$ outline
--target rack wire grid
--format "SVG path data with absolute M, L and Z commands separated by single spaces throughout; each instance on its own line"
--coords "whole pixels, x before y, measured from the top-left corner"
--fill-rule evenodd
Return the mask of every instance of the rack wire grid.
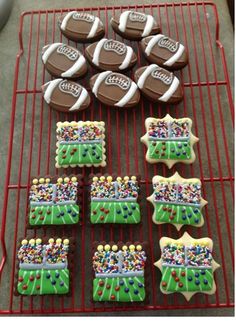
M 211 1 L 203 2 L 175 3 L 147 5 L 81 8 L 24 12 L 20 17 L 19 38 L 19 51 L 16 58 L 15 74 L 9 140 L 9 147 L 4 194 L 1 233 L 2 254 L 0 267 L 1 283 L 0 287 L 1 305 L 0 314 L 53 314 L 68 313 L 75 314 L 93 312 L 119 312 L 145 310 L 182 309 L 234 307 L 233 201 L 234 197 L 233 154 L 233 103 L 224 50 L 219 38 L 219 21 L 216 7 Z M 143 98 L 138 106 L 130 109 L 114 109 L 106 107 L 93 98 L 89 109 L 69 115 L 50 110 L 44 102 L 41 92 L 41 85 L 50 79 L 41 62 L 41 49 L 45 44 L 60 41 L 68 43 L 84 51 L 84 45 L 70 42 L 62 36 L 57 25 L 57 17 L 64 12 L 75 10 L 89 12 L 100 17 L 105 24 L 106 37 L 120 40 L 132 46 L 138 57 L 138 64 L 128 75 L 133 76 L 133 70 L 139 66 L 147 64 L 142 56 L 138 42 L 128 41 L 115 34 L 109 25 L 110 17 L 127 9 L 132 9 L 152 14 L 160 24 L 163 33 L 184 43 L 189 53 L 189 65 L 175 74 L 182 80 L 184 91 L 184 101 L 175 107 L 152 104 Z M 147 241 L 149 245 L 149 262 L 146 268 L 148 274 L 147 287 L 147 302 L 141 305 L 125 304 L 115 305 L 92 302 L 92 282 L 93 276 L 90 250 L 94 241 Z M 26 236 L 30 237 L 73 236 L 76 240 L 76 257 L 71 271 L 72 275 L 71 295 L 62 297 L 56 296 L 14 296 L 14 285 L 16 273 L 16 246 L 20 239 Z M 195 238 L 207 236 L 214 240 L 214 258 L 222 267 L 214 273 L 218 291 L 213 295 L 196 294 L 188 303 L 181 294 L 162 295 L 159 288 L 161 276 L 160 272 L 153 264 L 160 256 L 159 239 L 163 236 L 179 238 L 186 231 Z M 65 173 L 81 173 L 84 177 L 82 220 L 80 225 L 68 228 L 64 226 L 51 229 L 47 228 L 30 230 L 26 229 L 28 195 L 31 177 L 41 175 L 55 175 Z M 88 174 L 97 172 L 122 174 L 141 174 L 141 203 L 142 223 L 137 225 L 91 225 L 88 219 Z M 178 233 L 173 225 L 157 225 L 152 222 L 153 207 L 146 199 L 152 192 L 151 180 L 154 175 L 171 176 L 176 170 L 184 177 L 199 177 L 203 184 L 203 197 L 209 202 L 204 211 L 205 223 L 202 228 L 185 227 Z M 149 165 L 145 160 L 145 146 L 140 142 L 140 138 L 145 132 L 144 122 L 147 117 L 164 117 L 168 113 L 177 118 L 187 116 L 193 119 L 193 133 L 201 140 L 195 147 L 197 158 L 193 165 L 178 164 L 170 170 L 163 164 Z M 56 131 L 56 122 L 67 120 L 103 120 L 106 124 L 107 167 L 103 168 L 84 168 L 60 170 L 55 168 Z M 89 79 L 96 71 L 90 66 L 87 78 L 82 80 L 82 84 L 87 87 Z

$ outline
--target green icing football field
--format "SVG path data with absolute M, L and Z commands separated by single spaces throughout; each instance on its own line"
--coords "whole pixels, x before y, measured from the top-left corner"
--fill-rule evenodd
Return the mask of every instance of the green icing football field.
M 196 225 L 201 222 L 202 216 L 202 215 L 201 211 L 199 207 L 190 206 L 174 204 L 164 204 L 160 202 L 155 202 L 155 215 L 154 220 L 158 222 L 170 223 L 179 224 L 192 225 Z
M 48 270 L 44 269 L 38 270 L 26 270 L 20 269 L 18 275 L 18 280 L 17 289 L 20 294 L 25 295 L 34 295 L 57 294 L 67 294 L 69 291 L 69 270 L 67 269 Z
M 145 294 L 144 277 L 122 277 L 108 278 L 109 277 L 101 279 L 102 278 L 95 278 L 93 281 L 93 301 L 105 301 L 126 302 L 139 302 L 145 300 Z
M 58 164 L 61 165 L 67 165 L 88 164 L 97 164 L 101 163 L 103 156 L 102 147 L 102 143 L 98 143 L 86 144 L 82 143 L 84 144 L 60 144 L 59 146 L 58 157 Z
M 153 159 L 162 159 L 181 160 L 189 160 L 191 157 L 191 149 L 189 141 L 150 141 L 148 146 L 149 152 L 149 157 Z
M 52 205 L 44 206 L 46 205 L 36 206 L 32 206 L 30 210 L 29 220 L 29 224 L 33 226 L 36 225 L 69 225 L 78 223 L 79 219 L 79 206 L 74 204 L 69 204 L 71 205 Z
M 213 274 L 212 269 L 201 269 L 182 267 L 171 267 L 163 266 L 162 272 L 162 276 L 161 285 L 163 290 L 170 292 L 184 292 L 195 291 L 199 292 L 204 291 L 208 291 L 212 289 L 213 281 Z M 172 271 L 176 271 L 176 276 L 172 276 Z M 186 273 L 183 276 L 182 272 Z M 179 280 L 175 279 L 179 277 Z
M 91 212 L 90 217 L 91 223 L 95 224 L 102 223 L 108 223 L 131 224 L 135 224 L 140 222 L 140 208 L 138 203 L 134 202 L 106 202 L 102 201 L 98 202 L 93 200 L 91 203 Z

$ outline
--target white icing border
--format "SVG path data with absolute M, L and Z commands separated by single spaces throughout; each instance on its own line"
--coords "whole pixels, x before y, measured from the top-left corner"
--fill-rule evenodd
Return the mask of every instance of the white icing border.
M 127 68 L 128 67 L 129 67 L 133 54 L 133 50 L 130 46 L 126 46 L 127 49 L 125 58 L 122 63 L 119 67 L 120 70 L 123 70 Z
M 44 94 L 44 99 L 49 105 L 51 101 L 51 97 L 54 90 L 59 84 L 59 83 L 64 80 L 62 78 L 58 78 L 60 79 L 57 79 L 50 81 L 43 85 L 43 87 L 47 86 L 48 84 L 48 86 Z
M 93 56 L 92 63 L 97 66 L 99 66 L 99 59 L 100 53 L 104 44 L 107 40 L 107 38 L 104 38 L 100 40 L 97 44 L 94 51 Z
M 77 12 L 78 11 L 73 11 L 68 13 L 67 13 L 65 17 L 63 19 L 61 23 L 61 24 L 60 28 L 64 31 L 65 31 L 67 24 L 69 20 L 75 12 L 76 14 Z
M 79 53 L 80 55 L 78 59 L 74 64 L 73 66 L 72 66 L 66 71 L 60 74 L 64 78 L 69 78 L 71 77 L 80 70 L 83 65 L 86 65 L 86 61 L 84 57 L 81 53 Z

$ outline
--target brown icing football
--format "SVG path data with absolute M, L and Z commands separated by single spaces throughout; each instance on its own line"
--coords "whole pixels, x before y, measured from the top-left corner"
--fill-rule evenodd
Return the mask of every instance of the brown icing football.
M 121 42 L 111 39 L 104 38 L 97 42 L 92 44 L 87 47 L 85 51 L 85 55 L 90 64 L 101 70 L 119 71 L 123 71 L 128 69 L 135 65 L 136 61 L 137 61 L 137 57 L 135 53 L 131 47 Z
M 129 11 L 125 11 L 111 18 L 111 25 L 114 31 L 118 34 L 125 38 L 132 40 L 139 40 L 147 36 L 159 33 L 160 32 L 160 28 L 157 23 L 153 16 L 146 14 L 142 12 Z
M 152 64 L 148 66 L 141 67 L 135 71 L 134 78 L 139 88 L 144 95 L 150 100 L 156 102 L 172 104 L 180 102 L 183 98 L 183 93 L 182 88 L 178 79 L 173 73 L 162 68 L 155 64 Z
M 56 77 L 71 78 L 79 78 L 85 75 L 87 71 L 87 65 L 86 61 L 84 57 L 77 49 L 65 44 L 61 43 L 52 43 L 54 44 L 49 44 L 43 47 L 42 52 L 42 60 L 44 65 L 46 69 L 51 75 Z
M 134 82 L 128 77 L 122 74 L 115 72 L 110 71 L 106 71 L 95 75 L 90 79 L 90 86 L 95 96 L 103 103 L 109 106 L 117 107 L 121 107 L 128 108 L 137 105 L 140 99 L 140 93 L 137 86 L 135 82 Z
M 184 45 L 162 34 L 160 34 L 153 36 L 149 36 L 142 39 L 141 43 L 141 47 L 144 54 L 146 58 L 149 62 L 157 64 L 160 66 L 170 70 L 175 70 L 180 69 L 187 65 L 188 61 L 188 55 Z
M 76 42 L 93 42 L 103 37 L 105 33 L 104 27 L 102 21 L 97 17 L 86 12 L 71 11 L 71 12 L 61 15 L 58 19 L 58 24 L 61 31 L 63 35 L 72 40 Z
M 72 113 L 76 111 L 80 111 L 88 107 L 90 103 L 90 97 L 86 89 L 77 83 L 69 80 L 57 79 L 48 82 L 42 86 L 42 90 L 44 99 L 49 105 L 51 107 L 59 111 L 68 113 Z

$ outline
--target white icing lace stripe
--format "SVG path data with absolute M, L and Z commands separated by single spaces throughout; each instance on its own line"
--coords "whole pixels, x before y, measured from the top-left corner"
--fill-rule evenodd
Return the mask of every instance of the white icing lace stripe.
M 121 65 L 119 67 L 120 70 L 125 69 L 128 67 L 131 61 L 133 53 L 133 49 L 129 46 L 127 46 L 127 49 L 125 58 Z
M 182 55 L 185 49 L 185 47 L 181 44 L 179 44 L 179 47 L 176 53 L 167 60 L 164 64 L 164 65 L 168 66 L 172 66 Z
M 61 24 L 61 29 L 64 30 L 65 30 L 68 22 L 71 17 L 75 12 L 76 14 L 76 11 L 71 11 L 73 12 L 69 12 L 64 18 Z
M 96 97 L 97 95 L 98 89 L 100 85 L 107 76 L 111 73 L 113 72 L 111 71 L 107 71 L 100 73 L 96 80 L 92 89 L 92 93 L 93 92 Z
M 99 64 L 99 58 L 101 50 L 104 44 L 107 40 L 108 39 L 104 38 L 100 40 L 97 44 L 94 51 L 93 60 L 92 59 L 93 64 L 98 66 Z
M 142 37 L 148 36 L 152 30 L 154 24 L 154 20 L 153 16 L 149 15 L 147 15 L 147 19 L 146 24 L 144 30 L 142 34 Z
M 118 27 L 120 31 L 125 32 L 126 27 L 128 18 L 131 11 L 127 11 L 123 12 L 120 16 L 119 22 L 119 26 Z
M 137 85 L 133 82 L 132 81 L 131 86 L 129 90 L 126 94 L 120 101 L 115 104 L 115 106 L 122 107 L 126 105 L 128 103 L 135 93 L 137 89 Z
M 86 64 L 86 61 L 83 55 L 82 56 L 81 54 L 79 58 L 71 68 L 61 74 L 62 77 L 72 77 L 76 72 L 80 70 L 83 65 Z
M 47 61 L 50 56 L 58 46 L 62 45 L 62 43 L 56 43 L 49 45 L 45 52 L 43 53 L 42 58 L 43 63 L 46 64 Z M 47 46 L 47 44 L 44 48 L 43 46 L 43 49 Z
M 147 46 L 145 50 L 146 55 L 149 56 L 153 48 L 157 43 L 164 35 L 160 34 L 153 36 L 150 41 L 149 41 Z
M 144 72 L 143 72 L 138 81 L 137 84 L 140 89 L 142 89 L 147 78 L 152 72 L 154 70 L 158 67 L 156 64 L 152 64 L 148 66 Z
M 51 97 L 52 93 L 54 90 L 63 79 L 59 78 L 61 79 L 56 79 L 48 82 L 45 84 L 43 85 L 45 86 L 49 85 L 48 86 L 44 94 L 44 98 L 47 103 L 49 104 L 51 100 Z
M 99 26 L 100 20 L 97 16 L 94 21 L 90 31 L 87 37 L 87 38 L 91 38 L 94 37 Z
M 82 88 L 82 92 L 81 92 L 79 97 L 75 104 L 68 110 L 71 111 L 78 110 L 85 101 L 88 95 L 88 93 L 86 89 L 84 88 Z
M 171 97 L 177 89 L 179 85 L 179 81 L 177 77 L 174 77 L 174 79 L 170 87 L 158 100 L 165 102 L 167 102 Z

